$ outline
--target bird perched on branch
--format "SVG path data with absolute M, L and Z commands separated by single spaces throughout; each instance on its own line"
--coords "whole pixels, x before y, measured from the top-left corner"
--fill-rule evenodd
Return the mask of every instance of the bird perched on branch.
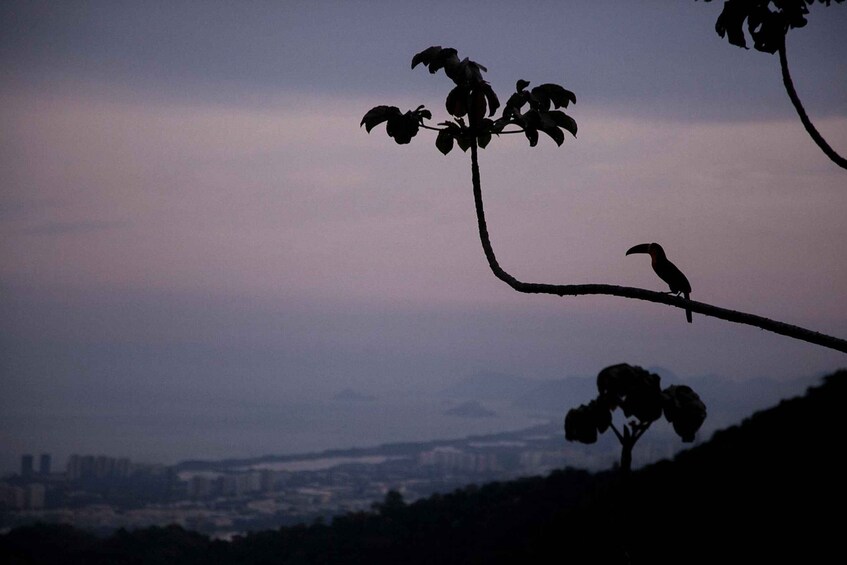
M 686 300 L 690 299 L 691 286 L 685 275 L 668 259 L 662 247 L 657 243 L 647 243 L 634 246 L 627 251 L 626 255 L 637 253 L 650 254 L 652 267 L 658 276 L 669 285 L 671 294 L 682 294 Z M 690 324 L 692 321 L 692 314 L 690 309 L 686 309 L 686 319 Z

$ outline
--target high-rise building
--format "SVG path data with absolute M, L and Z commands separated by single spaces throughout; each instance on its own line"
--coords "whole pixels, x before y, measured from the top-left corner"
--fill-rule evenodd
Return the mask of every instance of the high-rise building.
M 127 458 L 119 458 L 115 460 L 114 467 L 114 476 L 124 478 L 130 476 L 131 466 L 131 461 Z
M 87 478 L 95 476 L 95 456 L 91 455 L 85 455 L 80 457 L 80 478 Z
M 114 465 L 114 459 L 101 454 L 94 459 L 94 476 L 98 478 L 112 477 Z
M 26 477 L 31 477 L 34 473 L 34 459 L 33 455 L 29 454 L 24 454 L 21 459 L 21 476 Z
M 42 475 L 49 475 L 51 472 L 51 455 L 45 453 L 40 455 L 39 468 L 39 473 Z

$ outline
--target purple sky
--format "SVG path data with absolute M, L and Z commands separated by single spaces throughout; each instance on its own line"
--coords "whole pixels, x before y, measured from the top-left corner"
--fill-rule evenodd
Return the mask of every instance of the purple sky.
M 665 290 L 644 256 L 624 257 L 633 244 L 658 240 L 692 282 L 694 299 L 847 337 L 847 174 L 827 160 L 807 137 L 782 87 L 777 56 L 734 48 L 713 33 L 720 2 L 284 2 L 242 4 L 226 2 L 3 2 L 0 13 L 0 411 L 20 415 L 70 406 L 80 410 L 104 409 L 165 395 L 192 403 L 197 393 L 262 399 L 325 394 L 347 387 L 368 392 L 434 390 L 473 372 L 495 371 L 535 378 L 590 375 L 615 362 L 664 366 L 681 375 L 799 377 L 846 365 L 844 355 L 758 330 L 698 316 L 690 326 L 678 309 L 612 297 L 521 296 L 492 277 L 476 234 L 468 157 L 457 150 L 443 157 L 425 131 L 408 146 L 396 146 L 381 127 L 368 135 L 358 125 L 363 114 L 378 103 L 410 108 L 425 103 L 442 122 L 448 79 L 409 67 L 413 54 L 431 45 L 451 46 L 489 68 L 488 79 L 504 101 L 517 79 L 562 84 L 576 93 L 579 136 L 558 148 L 546 137 L 533 149 L 519 135 L 496 139 L 480 156 L 491 238 L 503 267 L 524 281 L 557 283 L 599 282 Z M 847 6 L 813 7 L 808 26 L 789 35 L 789 59 L 797 87 L 819 129 L 843 155 L 847 150 Z M 25 449 L 24 441 L 0 429 L 4 456 Z

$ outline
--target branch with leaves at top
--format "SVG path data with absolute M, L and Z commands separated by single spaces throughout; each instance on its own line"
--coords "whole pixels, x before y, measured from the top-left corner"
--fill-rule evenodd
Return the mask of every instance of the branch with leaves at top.
M 684 309 L 732 322 L 756 326 L 762 329 L 847 353 L 847 341 L 824 334 L 759 316 L 722 308 L 664 293 L 637 288 L 603 284 L 562 285 L 523 282 L 508 273 L 499 265 L 489 238 L 483 205 L 477 149 L 486 147 L 495 135 L 523 132 L 533 147 L 538 143 L 539 131 L 549 135 L 560 147 L 564 140 L 564 130 L 576 137 L 577 123 L 561 109 L 576 101 L 573 93 L 556 84 L 543 84 L 528 91 L 529 82 L 520 80 L 497 120 L 490 119 L 500 107 L 499 99 L 489 84 L 481 77 L 486 68 L 468 59 L 459 60 L 455 49 L 435 46 L 418 53 L 413 59 L 412 68 L 423 62 L 433 74 L 442 68 L 455 85 L 447 97 L 446 108 L 454 120 L 439 123 L 440 128 L 428 127 L 423 121 L 432 119 L 432 113 L 423 106 L 403 113 L 395 106 L 376 106 L 366 113 L 361 122 L 368 132 L 381 123 L 386 123 L 386 132 L 399 144 L 408 144 L 421 128 L 437 130 L 436 147 L 446 155 L 456 143 L 464 152 L 470 149 L 473 191 L 480 238 L 485 256 L 494 275 L 518 292 L 564 296 L 600 294 L 650 301 Z
M 539 131 L 549 135 L 560 147 L 564 140 L 564 129 L 576 137 L 577 127 L 575 120 L 560 110 L 576 100 L 574 93 L 556 84 L 545 84 L 526 90 L 530 83 L 524 80 L 517 81 L 515 91 L 504 106 L 500 117 L 495 120 L 491 119 L 500 107 L 499 99 L 489 83 L 482 78 L 482 73 L 488 71 L 485 67 L 469 59 L 459 60 L 456 49 L 433 46 L 415 55 L 412 61 L 412 68 L 423 63 L 432 75 L 442 69 L 456 85 L 446 97 L 445 108 L 454 120 L 439 123 L 440 129 L 425 125 L 423 121 L 432 119 L 432 113 L 423 106 L 403 113 L 395 106 L 376 106 L 366 113 L 361 122 L 369 133 L 374 127 L 386 121 L 387 134 L 399 144 L 408 144 L 421 127 L 438 131 L 436 146 L 446 156 L 453 148 L 455 143 L 465 152 L 474 145 L 485 149 L 493 135 L 523 132 L 533 147 L 538 143 Z M 506 130 L 511 125 L 518 129 Z
M 756 50 L 772 54 L 778 51 L 784 87 L 808 134 L 828 158 L 841 167 L 847 169 L 847 160 L 832 148 L 818 131 L 809 118 L 797 93 L 789 72 L 786 51 L 786 40 L 789 29 L 804 27 L 807 23 L 806 16 L 809 12 L 807 5 L 813 4 L 815 0 L 783 0 L 779 2 L 772 2 L 768 0 L 727 0 L 714 28 L 720 37 L 726 37 L 731 45 L 747 48 L 744 26 L 745 20 Z M 831 0 L 818 0 L 827 6 L 831 5 Z M 839 4 L 845 0 L 834 0 Z

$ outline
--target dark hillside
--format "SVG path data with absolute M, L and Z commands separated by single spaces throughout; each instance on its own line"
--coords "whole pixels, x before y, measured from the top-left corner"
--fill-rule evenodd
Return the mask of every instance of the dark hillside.
M 729 557 L 735 562 L 769 562 L 829 563 L 843 548 L 843 514 L 847 501 L 843 459 L 843 415 L 847 393 L 847 371 L 842 370 L 826 378 L 822 386 L 810 388 L 805 396 L 781 402 L 777 407 L 757 413 L 737 426 L 715 433 L 711 441 L 678 455 L 673 462 L 654 465 L 633 476 L 630 507 L 643 511 L 649 509 L 655 532 L 650 536 L 651 525 L 642 523 L 636 528 L 639 550 L 667 561 L 689 560 L 686 556 L 703 556 L 713 563 Z M 669 543 L 654 544 L 661 538 Z
M 331 522 L 250 534 L 231 543 L 215 542 L 177 527 L 122 532 L 102 541 L 69 528 L 43 526 L 18 529 L 0 538 L 0 554 L 10 563 L 423 563 L 651 563 L 822 563 L 836 560 L 842 547 L 843 513 L 847 499 L 839 452 L 842 448 L 840 415 L 847 400 L 847 371 L 839 371 L 803 396 L 752 416 L 740 425 L 715 434 L 712 440 L 678 455 L 675 460 L 652 465 L 624 479 L 611 472 L 596 475 L 574 470 L 557 471 L 548 476 L 467 488 L 445 495 L 439 495 L 408 505 L 393 492 L 372 512 L 346 515 Z

